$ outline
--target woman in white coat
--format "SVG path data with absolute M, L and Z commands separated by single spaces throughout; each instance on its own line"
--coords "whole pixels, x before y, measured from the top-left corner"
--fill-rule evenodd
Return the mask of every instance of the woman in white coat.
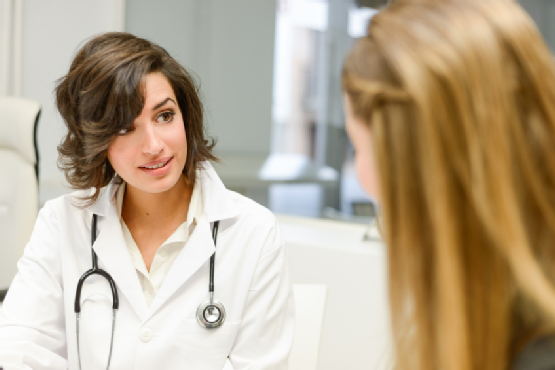
M 32 237 L 18 266 L 19 271 L 10 288 L 0 315 L 0 366 L 6 369 L 116 369 L 286 369 L 294 328 L 294 319 L 291 284 L 285 261 L 284 241 L 275 219 L 269 211 L 252 201 L 225 188 L 207 160 L 217 160 L 212 154 L 214 144 L 205 140 L 201 105 L 197 88 L 189 74 L 159 46 L 126 33 L 107 33 L 91 39 L 78 52 L 67 75 L 59 81 L 56 90 L 56 103 L 69 131 L 59 148 L 60 164 L 70 184 L 80 191 L 47 202 L 40 212 Z M 217 328 L 203 328 L 197 316 L 197 307 L 209 299 L 210 258 L 216 250 L 213 297 L 225 306 L 225 321 Z M 114 311 L 111 286 L 104 276 L 95 273 L 84 280 L 80 297 L 76 303 L 76 289 L 81 276 L 94 265 L 93 259 L 113 280 L 120 305 Z M 219 225 L 216 240 L 212 235 L 215 224 Z

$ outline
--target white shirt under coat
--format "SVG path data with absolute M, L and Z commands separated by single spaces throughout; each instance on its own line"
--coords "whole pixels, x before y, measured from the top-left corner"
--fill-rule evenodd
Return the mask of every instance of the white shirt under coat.
M 122 232 L 116 205 L 116 194 L 119 184 L 113 183 L 103 189 L 97 203 L 84 209 L 75 206 L 79 192 L 47 202 L 39 214 L 32 236 L 18 265 L 19 271 L 11 286 L 0 314 L 0 363 L 5 370 L 20 369 L 78 369 L 74 307 L 75 289 L 80 276 L 91 267 L 90 227 L 93 213 L 98 214 L 98 235 L 93 247 L 98 256 L 99 266 L 112 276 L 118 288 L 120 307 L 117 313 L 111 369 L 174 369 L 221 370 L 228 357 L 234 369 L 286 369 L 294 331 L 294 309 L 290 276 L 286 266 L 284 241 L 275 217 L 267 210 L 249 199 L 226 189 L 210 165 L 206 163 L 198 178 L 202 193 L 203 212 L 188 241 L 171 266 L 150 306 L 146 300 Z M 94 275 L 84 285 L 81 299 L 82 305 L 80 335 L 82 369 L 105 369 L 108 356 L 112 315 L 111 292 L 105 279 Z M 208 330 L 200 326 L 195 316 L 199 304 L 208 299 L 209 259 L 215 249 L 211 234 L 211 223 L 220 219 L 215 270 L 215 297 L 225 305 L 227 317 L 224 325 L 218 329 Z
M 122 211 L 123 201 L 126 189 L 126 184 L 124 181 L 119 187 L 116 193 L 116 205 L 121 226 L 125 242 L 131 256 L 134 265 L 146 300 L 149 307 L 160 288 L 171 266 L 187 242 L 202 214 L 203 209 L 202 204 L 200 182 L 195 183 L 191 196 L 186 221 L 182 223 L 158 249 L 155 254 L 149 271 L 147 268 L 142 255 L 131 233 L 121 215 Z M 199 176 L 199 170 L 196 175 Z

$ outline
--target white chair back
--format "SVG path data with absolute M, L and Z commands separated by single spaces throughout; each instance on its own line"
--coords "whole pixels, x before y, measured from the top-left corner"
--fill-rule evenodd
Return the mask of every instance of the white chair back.
M 21 258 L 25 246 L 29 240 L 38 212 L 38 155 L 36 141 L 36 133 L 38 118 L 40 114 L 40 105 L 32 100 L 14 97 L 0 97 L 0 162 L 2 166 L 2 173 L 0 177 L 0 237 L 0 301 L 2 300 L 17 271 L 17 261 Z
M 296 318 L 295 333 L 293 344 L 289 359 L 289 370 L 317 370 L 321 334 L 326 300 L 327 286 L 318 284 L 298 284 L 294 286 L 294 294 Z

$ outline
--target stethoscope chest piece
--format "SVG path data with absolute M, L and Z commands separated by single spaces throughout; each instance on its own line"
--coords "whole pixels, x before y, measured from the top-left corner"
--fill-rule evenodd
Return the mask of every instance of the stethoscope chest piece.
M 197 319 L 200 325 L 208 329 L 217 328 L 224 324 L 226 314 L 224 306 L 219 302 L 215 300 L 211 299 L 200 304 L 197 310 Z

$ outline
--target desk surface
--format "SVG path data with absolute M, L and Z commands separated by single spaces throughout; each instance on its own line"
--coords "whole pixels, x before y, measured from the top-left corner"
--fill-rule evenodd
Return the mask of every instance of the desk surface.
M 214 163 L 213 165 L 216 171 L 226 186 L 230 187 L 243 186 L 262 186 L 266 187 L 270 184 L 283 183 L 319 183 L 325 185 L 333 185 L 339 182 L 339 175 L 337 171 L 327 166 L 318 166 L 311 161 L 306 156 L 293 154 L 281 154 L 259 155 L 228 153 L 220 153 L 221 163 Z
M 342 221 L 309 218 L 285 215 L 277 215 L 277 218 L 287 238 L 287 243 L 301 244 L 314 247 L 325 248 L 341 251 L 347 251 L 357 253 L 368 253 L 383 257 L 385 256 L 385 251 L 381 237 L 376 227 L 357 223 Z M 364 240 L 365 233 L 369 236 L 368 240 Z

